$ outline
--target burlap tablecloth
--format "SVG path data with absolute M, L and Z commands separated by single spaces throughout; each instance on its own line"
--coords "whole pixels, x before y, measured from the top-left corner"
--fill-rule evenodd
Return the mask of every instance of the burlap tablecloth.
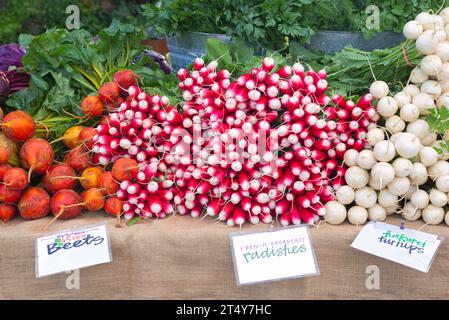
M 114 221 L 99 214 L 88 214 L 70 221 L 57 221 L 47 229 L 43 229 L 50 219 L 27 222 L 17 218 L 5 225 L 0 225 L 0 299 L 168 299 L 341 299 L 449 299 L 449 239 L 443 242 L 429 273 L 425 274 L 353 249 L 350 245 L 360 228 L 347 224 L 336 226 L 322 224 L 311 231 L 321 275 L 313 277 L 236 287 L 230 249 L 229 233 L 238 230 L 213 223 L 209 220 L 198 221 L 187 217 L 172 217 L 158 221 L 151 221 L 124 228 L 114 228 Z M 35 279 L 35 237 L 70 228 L 90 225 L 104 221 L 108 222 L 114 262 L 80 270 L 79 289 L 66 289 L 66 279 L 71 275 L 61 274 Z M 368 276 L 366 269 L 371 265 L 378 266 L 380 271 L 380 290 L 368 290 L 365 284 Z M 449 238 L 449 227 L 442 226 L 428 226 L 423 230 Z M 245 231 L 267 228 L 267 226 L 244 226 Z M 387 222 L 399 225 L 400 219 L 390 217 Z M 423 222 L 407 224 L 411 228 L 418 228 Z

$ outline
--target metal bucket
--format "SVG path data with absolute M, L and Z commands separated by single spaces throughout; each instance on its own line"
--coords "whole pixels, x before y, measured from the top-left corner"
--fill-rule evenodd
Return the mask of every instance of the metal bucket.
M 209 38 L 216 38 L 225 43 L 229 43 L 231 41 L 231 37 L 223 34 L 215 34 L 195 32 L 187 32 L 180 36 L 166 37 L 167 41 L 167 45 L 170 52 L 170 58 L 172 67 L 175 72 L 181 68 L 186 67 L 193 62 L 196 57 L 200 57 L 206 54 L 206 43 Z
M 365 39 L 361 32 L 354 32 L 334 31 L 320 30 L 315 33 L 311 39 L 310 43 L 305 45 L 306 49 L 311 50 L 319 50 L 325 53 L 332 54 L 340 51 L 345 47 L 349 45 L 355 48 L 365 51 L 372 51 L 376 49 L 383 49 L 394 46 L 406 40 L 402 34 L 390 31 L 380 32 L 370 39 Z

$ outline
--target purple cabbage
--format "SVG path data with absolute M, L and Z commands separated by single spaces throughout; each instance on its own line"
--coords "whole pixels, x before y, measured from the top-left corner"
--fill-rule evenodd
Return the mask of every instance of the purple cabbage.
M 0 71 L 4 71 L 2 72 L 8 71 L 9 67 L 13 66 L 17 67 L 21 67 L 22 65 L 22 58 L 25 54 L 26 52 L 24 48 L 17 44 L 7 44 L 5 45 L 1 45 L 0 48 Z

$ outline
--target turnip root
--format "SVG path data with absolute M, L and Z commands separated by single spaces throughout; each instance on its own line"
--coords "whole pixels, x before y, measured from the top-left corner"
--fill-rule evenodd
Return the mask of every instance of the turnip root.
M 428 224 L 433 225 L 437 225 L 442 223 L 445 217 L 445 213 L 443 208 L 434 206 L 433 205 L 429 205 L 424 209 L 422 211 L 422 217 L 424 221 Z
M 447 213 L 446 211 L 445 217 L 445 221 L 446 225 L 448 225 L 449 227 L 449 210 Z
M 365 187 L 355 191 L 355 202 L 357 205 L 362 207 L 368 209 L 372 207 L 376 204 L 377 200 L 377 196 L 376 191 L 369 187 Z
M 344 205 L 348 205 L 352 203 L 354 201 L 355 195 L 354 189 L 349 186 L 342 186 L 338 188 L 336 192 L 336 200 L 340 203 Z
M 414 84 L 421 84 L 429 79 L 429 77 L 424 73 L 420 67 L 416 67 L 411 73 L 410 77 L 410 81 Z
M 358 189 L 363 187 L 366 186 L 369 180 L 369 175 L 367 171 L 357 166 L 353 166 L 348 169 L 345 174 L 345 180 L 348 185 L 354 189 Z
M 336 201 L 331 201 L 325 204 L 325 215 L 324 217 L 326 222 L 333 225 L 338 225 L 344 222 L 346 218 L 347 214 L 346 208 L 343 205 Z
M 348 167 L 352 167 L 357 165 L 357 161 L 359 153 L 358 151 L 353 149 L 350 149 L 346 151 L 344 155 L 344 164 L 348 166 Z
M 373 151 L 375 157 L 377 161 L 385 162 L 389 162 L 390 161 L 395 157 L 396 153 L 395 147 L 393 143 L 386 140 L 382 140 L 384 141 L 379 141 L 374 147 Z
M 2 127 L 2 131 L 7 137 L 16 142 L 23 142 L 29 139 L 34 135 L 36 128 L 35 122 L 29 114 L 23 111 L 18 110 L 9 113 L 3 118 Z
M 390 117 L 394 115 L 398 110 L 399 107 L 397 101 L 392 97 L 388 96 L 379 100 L 377 107 L 377 111 L 381 116 L 386 117 Z
M 441 95 L 442 91 L 442 89 L 439 83 L 433 80 L 428 80 L 421 85 L 421 92 L 424 93 L 428 94 L 435 98 Z
M 408 122 L 412 122 L 416 121 L 419 117 L 420 116 L 420 112 L 418 107 L 412 104 L 407 104 L 403 106 L 402 107 L 400 111 L 400 116 L 404 121 Z
M 426 93 L 420 93 L 416 95 L 415 95 L 412 100 L 412 104 L 416 105 L 420 111 L 420 115 L 426 115 L 430 112 L 427 110 L 435 108 L 435 101 L 432 96 Z
M 408 124 L 406 131 L 413 134 L 420 139 L 422 139 L 430 132 L 430 128 L 428 123 L 424 120 L 420 119 Z
M 419 163 L 413 163 L 412 173 L 410 175 L 411 182 L 420 185 L 424 184 L 428 179 L 428 175 L 426 167 L 423 164 Z
M 419 22 L 412 20 L 414 21 L 410 21 L 405 24 L 403 30 L 403 35 L 408 39 L 412 40 L 416 40 L 423 32 L 423 27 Z
M 371 170 L 370 176 L 376 181 L 380 182 L 380 183 L 382 187 L 383 188 L 394 180 L 395 176 L 395 172 L 394 169 L 392 165 L 386 162 L 380 162 L 376 164 L 375 164 Z
M 401 157 L 408 158 L 412 158 L 418 155 L 419 151 L 420 151 L 422 146 L 418 137 L 413 134 L 409 133 L 402 133 L 401 135 L 397 137 L 394 144 L 397 152 Z
M 357 160 L 357 165 L 363 169 L 370 170 L 377 162 L 372 151 L 370 150 L 362 150 L 359 154 Z
M 434 165 L 438 160 L 438 156 L 439 156 L 437 152 L 434 148 L 430 147 L 424 147 L 420 150 L 419 155 L 420 162 L 424 165 L 424 166 L 429 167 Z
M 410 187 L 410 180 L 406 177 L 402 178 L 398 177 L 396 177 L 392 182 L 388 184 L 388 190 L 394 195 L 398 196 L 402 196 L 406 194 Z
M 367 133 L 366 139 L 371 147 L 373 147 L 379 142 L 384 140 L 385 136 L 384 137 L 384 132 L 382 129 L 378 128 L 372 128 L 374 129 L 370 129 Z M 350 150 L 346 151 L 349 152 Z M 419 116 L 419 111 L 418 114 Z
M 50 211 L 50 197 L 44 189 L 37 187 L 31 187 L 26 189 L 18 203 L 19 212 L 22 217 L 27 220 L 31 220 L 38 219 L 42 218 L 48 215 Z
M 407 93 L 405 91 L 401 91 L 394 95 L 394 99 L 395 99 L 399 107 L 402 108 L 404 105 L 412 103 L 411 102 L 412 97 Z
M 368 212 L 365 208 L 358 206 L 352 206 L 348 211 L 348 219 L 350 223 L 357 226 L 357 225 L 361 225 L 365 224 L 368 218 Z
M 421 69 L 426 75 L 431 76 L 436 76 L 439 72 L 442 66 L 442 62 L 439 56 L 437 55 L 427 55 L 422 59 L 421 64 Z
M 436 188 L 442 192 L 447 193 L 449 192 L 449 175 L 441 175 L 443 176 L 439 176 L 436 181 Z
M 431 204 L 437 207 L 443 207 L 447 205 L 448 201 L 448 196 L 443 192 L 437 189 L 434 188 L 430 190 L 429 197 Z
M 383 221 L 385 220 L 387 215 L 386 212 L 385 208 L 384 208 L 378 204 L 375 204 L 375 205 L 368 209 L 368 217 L 370 221 Z
M 408 221 L 415 221 L 421 218 L 422 212 L 422 210 L 417 209 L 411 202 L 407 202 L 401 212 L 402 216 Z
M 449 164 L 447 161 L 443 161 L 441 160 L 437 162 L 432 166 L 428 168 L 428 173 L 429 177 L 435 180 L 440 176 L 449 175 Z
M 392 207 L 397 207 L 398 205 L 399 199 L 397 195 L 392 194 L 389 190 L 385 189 L 379 191 L 377 200 L 380 205 L 385 208 Z
M 387 119 L 385 125 L 386 129 L 392 133 L 402 132 L 405 129 L 406 125 L 404 121 L 398 116 L 394 115 L 388 118 Z
M 389 92 L 389 89 L 388 84 L 382 81 L 376 81 L 372 83 L 370 87 L 370 92 L 376 100 L 377 99 L 381 99 L 387 96 Z
M 0 204 L 0 220 L 1 220 L 5 223 L 7 222 L 15 216 L 17 211 L 15 206 L 13 204 L 1 203 Z
M 399 206 L 397 205 L 398 206 L 389 207 L 385 208 L 385 209 L 387 216 L 392 215 L 397 213 L 398 209 Z
M 429 204 L 430 198 L 429 200 L 429 195 L 426 191 L 422 190 L 417 190 L 412 194 L 411 199 L 410 199 L 414 206 L 419 209 L 423 209 L 427 207 Z
M 413 169 L 413 165 L 411 161 L 409 159 L 403 158 L 398 158 L 393 161 L 392 165 L 394 169 L 396 177 L 407 177 L 411 174 Z
M 429 33 L 422 33 L 416 40 L 416 49 L 421 53 L 424 55 L 431 55 L 437 51 L 438 47 L 439 40 L 435 34 Z
M 437 138 L 437 134 L 434 132 L 428 132 L 424 137 L 420 139 L 422 145 L 425 146 L 430 146 L 434 144 Z
M 412 97 L 417 94 L 420 93 L 420 89 L 416 86 L 412 84 L 409 84 L 403 88 L 403 91 L 411 97 Z

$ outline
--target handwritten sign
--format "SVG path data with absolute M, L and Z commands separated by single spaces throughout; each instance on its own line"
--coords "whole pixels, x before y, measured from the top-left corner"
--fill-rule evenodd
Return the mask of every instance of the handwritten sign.
M 435 255 L 443 239 L 435 235 L 414 230 L 408 229 L 402 229 L 396 226 L 380 222 L 371 222 L 362 229 L 351 245 L 354 248 L 392 261 L 426 273 L 428 272 L 433 261 Z
M 73 230 L 60 232 L 55 234 L 36 239 L 36 277 L 41 277 L 95 265 L 111 262 L 112 257 L 106 224 L 104 224 Z
M 234 233 L 230 234 L 232 254 L 237 285 L 248 284 L 285 279 L 297 278 L 307 276 L 318 275 L 319 272 L 310 238 L 309 230 L 308 226 L 298 226 L 300 227 L 280 228 L 275 228 L 264 232 L 242 233 Z

